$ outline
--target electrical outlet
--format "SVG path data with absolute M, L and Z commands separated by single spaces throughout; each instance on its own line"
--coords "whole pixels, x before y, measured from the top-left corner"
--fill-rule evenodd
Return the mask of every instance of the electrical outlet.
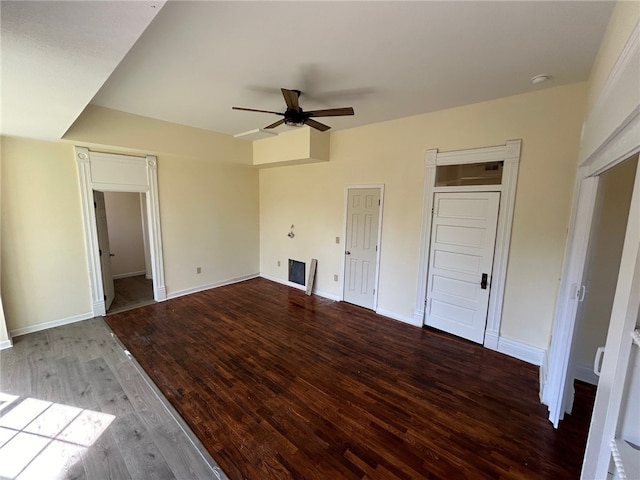
M 338 276 L 337 274 L 333 276 L 334 280 L 335 281 L 337 282 L 339 277 Z
M 341 237 L 337 236 L 335 238 L 335 243 L 338 244 L 340 243 L 340 238 Z
M 277 266 L 280 267 L 281 265 L 281 261 L 277 261 Z
M 201 267 L 197 267 L 196 269 L 196 273 L 199 274 L 203 273 L 202 272 L 202 268 Z

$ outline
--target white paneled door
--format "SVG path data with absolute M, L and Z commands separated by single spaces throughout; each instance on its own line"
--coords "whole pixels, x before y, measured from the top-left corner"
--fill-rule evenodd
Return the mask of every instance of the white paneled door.
M 500 196 L 498 192 L 477 192 L 472 193 L 435 193 L 434 198 L 428 278 L 425 324 L 478 343 L 483 343 L 487 316 Z
M 347 219 L 345 245 L 344 301 L 358 305 L 373 310 L 375 301 L 375 285 L 377 268 L 378 232 L 381 205 L 380 204 L 381 192 L 380 188 L 353 188 L 348 190 L 347 199 Z
M 99 191 L 93 191 L 96 220 L 96 226 L 98 241 L 105 305 L 105 311 L 109 309 L 115 297 L 114 283 L 111 268 L 111 254 L 110 249 L 104 193 Z

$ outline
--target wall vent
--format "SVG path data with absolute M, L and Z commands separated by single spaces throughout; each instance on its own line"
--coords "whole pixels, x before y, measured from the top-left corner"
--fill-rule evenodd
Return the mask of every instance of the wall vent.
M 296 283 L 305 286 L 305 264 L 306 263 L 290 259 L 289 260 L 289 268 L 288 270 L 289 278 L 288 278 L 290 282 Z

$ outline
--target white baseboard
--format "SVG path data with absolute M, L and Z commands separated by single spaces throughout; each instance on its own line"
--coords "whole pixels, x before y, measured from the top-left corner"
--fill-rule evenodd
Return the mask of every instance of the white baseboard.
M 11 348 L 13 345 L 12 341 L 10 340 L 5 340 L 0 342 L 0 350 Z
M 545 355 L 545 350 L 522 342 L 501 336 L 498 341 L 498 346 L 497 351 L 537 366 L 541 366 L 543 364 Z
M 499 333 L 491 331 L 485 331 L 484 343 L 484 347 L 493 350 L 498 351 L 499 340 L 500 338 Z
M 421 312 L 418 311 L 414 312 L 413 317 L 412 324 L 417 326 L 421 326 L 421 328 L 424 324 L 424 312 Z
M 412 325 L 418 327 L 422 327 L 423 324 L 421 319 L 416 321 L 415 316 L 404 316 L 388 310 L 377 308 L 376 313 L 380 315 Z
M 338 295 L 332 294 L 314 289 L 312 292 L 312 294 L 334 301 L 340 301 L 342 300 Z
M 294 288 L 299 290 L 306 291 L 306 287 L 302 285 L 292 282 L 273 276 L 264 273 L 260 273 L 259 276 L 267 280 L 271 281 Z M 340 301 L 341 299 L 338 295 L 332 294 L 314 289 L 313 288 L 312 294 L 335 301 Z
M 251 274 L 245 276 L 237 277 L 221 281 L 186 289 L 168 293 L 164 293 L 164 297 L 167 299 L 177 298 L 182 296 L 199 292 L 219 287 L 236 283 L 258 277 L 260 274 Z
M 10 335 L 14 337 L 44 330 L 89 319 L 94 318 L 93 312 L 88 312 L 86 313 L 52 321 L 42 323 L 26 327 L 16 329 L 10 331 Z
M 166 286 L 158 286 L 157 288 L 157 292 L 158 296 L 157 301 L 163 301 L 167 299 L 167 293 Z
M 575 379 L 588 383 L 592 385 L 598 385 L 599 377 L 594 373 L 593 369 L 593 365 L 589 363 L 579 363 L 575 365 L 573 374 L 574 374 Z
M 142 271 L 125 273 L 121 274 L 113 275 L 112 277 L 114 280 L 119 279 L 132 277 L 146 275 L 146 269 Z
M 546 404 L 544 401 L 544 392 L 548 376 L 548 350 L 545 349 L 544 352 L 542 363 L 539 370 L 539 396 L 541 403 Z
M 92 307 L 93 309 L 93 316 L 102 316 L 106 315 L 106 307 L 105 302 L 106 301 L 102 300 L 101 301 L 95 302 Z

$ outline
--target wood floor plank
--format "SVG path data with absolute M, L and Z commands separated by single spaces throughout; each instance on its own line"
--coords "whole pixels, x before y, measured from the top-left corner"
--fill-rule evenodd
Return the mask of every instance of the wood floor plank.
M 23 475 L 40 480 L 59 478 L 98 480 L 194 479 L 226 479 L 214 462 L 199 452 L 188 433 L 184 432 L 161 399 L 124 351 L 100 317 L 32 334 L 16 337 L 12 348 L 0 351 L 0 391 L 19 398 L 0 413 L 0 423 L 6 424 L 0 435 L 0 454 L 3 458 L 3 471 L 25 468 L 15 455 L 5 455 L 12 448 L 10 441 L 20 436 L 48 442 L 48 448 L 33 450 L 37 455 Z M 34 420 L 39 411 L 29 406 L 28 418 L 24 422 L 9 421 L 19 413 L 16 408 L 31 404 L 44 404 L 43 413 Z M 28 443 L 19 449 L 23 454 L 29 447 Z
M 168 423 L 158 426 L 153 430 L 149 431 L 155 444 L 171 468 L 176 477 L 181 480 L 199 479 L 212 477 L 210 468 L 207 468 L 202 458 L 194 448 L 185 448 L 185 443 L 176 440 L 185 435 L 175 423 Z M 223 474 L 219 470 L 217 478 L 222 478 Z
M 82 408 L 94 409 L 98 407 L 98 403 L 86 364 L 81 362 L 76 355 L 72 355 L 59 358 L 49 359 L 49 363 L 55 365 L 61 380 L 61 389 L 64 400 L 67 404 Z
M 140 479 L 144 478 L 165 479 L 171 479 L 176 478 L 152 439 L 151 436 L 135 413 L 131 413 L 116 418 L 109 428 L 112 433 L 132 478 Z
M 107 429 L 98 439 L 88 451 L 82 456 L 82 460 L 87 476 L 87 480 L 131 480 L 132 477 L 125 463 L 120 450 L 114 439 L 112 432 Z
M 584 385 L 577 388 L 578 407 L 555 431 L 547 419 L 546 408 L 538 402 L 538 368 L 460 339 L 431 330 L 409 326 L 355 306 L 320 298 L 262 279 L 255 279 L 108 316 L 106 321 L 228 475 L 232 479 L 304 478 L 309 479 L 344 478 L 521 479 L 578 478 L 595 390 Z

